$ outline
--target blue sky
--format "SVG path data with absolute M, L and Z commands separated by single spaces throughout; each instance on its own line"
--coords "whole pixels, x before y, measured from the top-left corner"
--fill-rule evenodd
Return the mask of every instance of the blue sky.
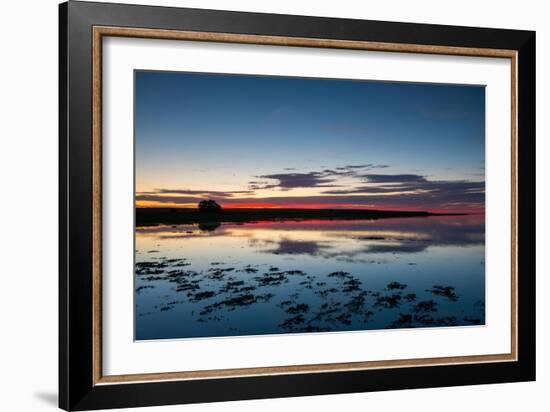
M 383 207 L 447 209 L 454 203 L 456 208 L 481 207 L 484 200 L 485 88 L 481 86 L 442 85 L 346 80 L 142 71 L 135 71 L 135 127 L 137 200 L 142 205 L 192 206 L 197 198 L 214 198 L 230 206 L 248 204 L 283 206 L 296 205 L 318 207 Z

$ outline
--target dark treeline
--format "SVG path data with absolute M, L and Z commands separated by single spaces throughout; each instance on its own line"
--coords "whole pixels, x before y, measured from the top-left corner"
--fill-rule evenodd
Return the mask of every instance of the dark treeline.
M 360 210 L 354 209 L 248 209 L 244 208 L 234 209 L 224 209 L 220 211 L 208 212 L 200 211 L 196 209 L 179 208 L 136 208 L 136 226 L 160 224 L 188 224 L 210 222 L 246 222 L 292 220 L 369 220 L 387 218 L 425 217 L 447 215 L 459 215 L 457 214 L 442 214 L 423 211 Z

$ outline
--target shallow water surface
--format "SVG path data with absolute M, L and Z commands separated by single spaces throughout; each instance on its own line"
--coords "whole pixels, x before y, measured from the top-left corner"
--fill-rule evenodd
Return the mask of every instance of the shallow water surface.
M 485 293 L 484 216 L 442 216 L 440 217 L 368 220 L 326 220 L 263 222 L 238 224 L 216 222 L 197 225 L 166 225 L 138 227 L 136 231 L 136 254 L 135 297 L 136 313 L 135 334 L 137 340 L 272 334 L 295 332 L 321 332 L 367 330 L 398 328 L 479 325 L 485 323 Z

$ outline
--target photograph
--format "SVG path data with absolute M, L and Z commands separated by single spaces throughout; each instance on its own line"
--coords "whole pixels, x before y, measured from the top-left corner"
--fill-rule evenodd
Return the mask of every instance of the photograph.
M 309 333 L 355 332 L 421 328 L 476 327 L 485 325 L 485 180 L 486 98 L 484 85 L 442 84 L 369 80 L 141 70 L 135 69 L 134 78 L 135 226 L 134 329 L 136 341 Z
M 92 410 L 211 403 L 215 410 L 228 400 L 276 411 L 287 401 L 292 409 L 348 410 L 363 399 L 375 408 L 410 408 L 412 404 L 448 405 L 451 397 L 457 410 L 485 406 L 516 411 L 525 398 L 539 399 L 537 340 L 538 311 L 536 262 L 536 116 L 539 93 L 537 43 L 548 34 L 542 16 L 525 7 L 494 14 L 494 8 L 439 10 L 436 4 L 397 7 L 380 4 L 347 8 L 336 2 L 329 9 L 297 8 L 292 4 L 233 6 L 156 2 L 151 5 L 72 0 L 58 5 L 56 47 L 21 54 L 24 83 L 12 81 L 24 108 L 31 104 L 19 85 L 36 82 L 34 90 L 57 86 L 57 116 L 50 97 L 13 124 L 17 137 L 22 125 L 32 126 L 39 145 L 43 143 L 46 117 L 59 132 L 53 155 L 26 139 L 7 139 L 23 146 L 32 161 L 7 151 L 14 162 L 25 165 L 48 161 L 57 166 L 58 191 L 37 183 L 45 169 L 29 168 L 29 184 L 17 184 L 29 199 L 14 194 L 4 203 L 35 212 L 57 207 L 57 252 L 42 247 L 56 244 L 53 240 L 35 241 L 40 263 L 49 258 L 58 261 L 58 282 L 34 287 L 27 321 L 16 322 L 24 337 L 13 341 L 19 346 L 56 332 L 57 357 L 44 357 L 44 350 L 26 350 L 34 361 L 16 362 L 15 376 L 35 376 L 36 365 L 57 361 L 58 388 L 36 395 L 65 410 Z M 6 237 L 23 252 L 15 261 L 20 270 L 29 258 L 28 231 L 20 231 L 22 219 L 9 219 L 20 237 Z M 57 83 L 36 72 L 36 52 L 43 62 L 58 58 Z M 46 297 L 58 298 L 56 322 L 44 323 Z M 21 307 L 21 294 L 10 293 L 10 308 Z M 41 373 L 29 388 L 41 391 L 37 382 L 54 382 Z M 57 194 L 57 202 L 46 201 L 40 190 Z M 37 42 L 26 30 L 27 50 Z M 46 33 L 44 21 L 32 21 L 42 32 Z M 36 407 L 11 396 L 29 411 Z M 44 228 L 36 234 L 51 237 L 52 230 Z M 25 284 L 5 290 L 28 290 Z

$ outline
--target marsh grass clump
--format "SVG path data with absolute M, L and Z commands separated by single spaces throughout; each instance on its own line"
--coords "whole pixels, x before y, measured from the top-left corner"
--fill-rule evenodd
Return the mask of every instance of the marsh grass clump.
M 270 272 L 265 274 L 262 276 L 253 278 L 262 286 L 276 286 L 289 281 L 283 272 Z
M 447 286 L 435 285 L 431 289 L 425 290 L 437 296 L 441 296 L 446 298 L 453 302 L 458 300 L 458 296 L 455 292 L 455 288 L 451 286 Z
M 241 268 L 240 272 L 251 273 L 256 273 L 260 270 L 259 269 L 250 267 L 246 267 L 242 269 Z
M 245 283 L 244 281 L 240 280 L 238 281 L 228 281 L 220 290 L 220 292 L 224 293 L 233 291 L 238 289 L 239 286 L 243 286 Z
M 365 297 L 367 293 L 363 292 L 358 295 L 354 296 L 353 296 L 351 300 L 343 306 L 347 307 L 350 312 L 355 313 L 360 313 L 364 307 L 366 302 L 366 298 Z
M 193 291 L 201 288 L 199 286 L 195 284 L 187 283 L 184 284 L 181 284 L 175 288 L 175 291 L 178 292 L 189 291 Z
M 300 314 L 293 317 L 284 320 L 279 326 L 280 327 L 284 329 L 291 329 L 296 326 L 304 323 L 305 319 L 303 315 Z
M 296 306 L 292 306 L 286 309 L 286 312 L 290 314 L 293 314 L 304 313 L 308 312 L 310 308 L 308 304 L 300 303 L 302 304 L 297 304 Z
M 345 278 L 349 278 L 351 277 L 350 273 L 342 271 L 338 271 L 328 274 L 328 277 Z
M 391 281 L 386 287 L 387 290 L 404 290 L 407 286 L 408 285 L 395 281 Z
M 306 274 L 304 271 L 300 270 L 290 270 L 283 272 L 288 275 L 298 275 L 302 276 Z
M 340 314 L 340 315 L 336 317 L 336 320 L 342 324 L 348 326 L 352 324 L 352 322 L 351 317 L 352 317 L 351 313 L 347 312 L 343 313 Z
M 232 308 L 239 307 L 248 306 L 256 302 L 255 296 L 252 294 L 245 294 L 236 296 L 225 299 L 219 302 L 217 302 L 212 305 L 214 307 L 224 306 Z
M 166 278 L 163 276 L 154 275 L 150 276 L 143 277 L 142 280 L 147 281 L 152 281 L 163 280 Z
M 137 275 L 156 275 L 164 273 L 164 269 L 169 265 L 167 263 L 160 261 L 146 261 L 142 262 L 136 262 L 135 266 Z
M 413 306 L 413 310 L 415 313 L 426 312 L 435 312 L 439 309 L 437 309 L 438 303 L 432 300 L 428 300 L 426 301 L 422 301 Z
M 139 293 L 143 291 L 143 290 L 150 289 L 154 288 L 154 286 L 150 285 L 146 285 L 144 286 L 140 286 L 137 288 L 136 289 L 136 293 Z
M 208 274 L 205 276 L 209 279 L 214 280 L 223 280 L 227 274 L 227 273 L 231 272 L 235 270 L 235 268 L 231 267 L 227 268 L 214 268 L 208 269 Z
M 136 273 L 143 282 L 163 281 L 173 283 L 172 291 L 186 293 L 184 300 L 173 300 L 155 307 L 156 311 L 164 312 L 172 310 L 176 304 L 184 302 L 203 303 L 190 314 L 199 322 L 217 322 L 223 320 L 230 311 L 243 310 L 260 303 L 268 302 L 274 297 L 278 298 L 272 307 L 281 317 L 277 326 L 283 332 L 315 332 L 366 328 L 364 324 L 383 321 L 381 328 L 400 328 L 444 326 L 452 326 L 460 324 L 480 325 L 483 321 L 475 317 L 458 319 L 453 316 L 435 317 L 441 298 L 456 301 L 458 297 L 453 286 L 436 285 L 424 291 L 439 298 L 420 300 L 416 290 L 406 290 L 408 285 L 395 280 L 372 290 L 364 287 L 362 278 L 345 271 L 336 271 L 326 274 L 309 274 L 299 269 L 283 270 L 272 264 L 250 264 L 234 267 L 220 261 L 210 262 L 210 266 L 196 271 L 186 269 L 192 264 L 185 258 L 152 257 L 148 261 L 136 263 Z M 135 289 L 137 294 L 156 286 L 146 284 Z M 268 287 L 271 293 L 257 294 L 261 287 Z M 394 316 L 393 320 L 385 321 L 386 312 Z M 286 290 L 288 282 L 292 282 L 293 290 Z M 169 300 L 171 295 L 166 295 L 160 300 Z
M 266 302 L 270 300 L 274 295 L 269 293 L 262 295 L 256 295 L 249 293 L 245 293 L 235 296 L 231 296 L 227 298 L 217 302 L 211 304 L 204 307 L 203 311 L 200 312 L 201 315 L 207 314 L 212 312 L 217 309 L 224 307 L 228 310 L 234 310 L 240 307 L 247 307 L 256 303 L 261 302 Z
M 376 300 L 373 306 L 386 309 L 390 309 L 394 308 L 399 307 L 401 302 L 402 296 L 399 294 L 391 294 L 393 295 L 389 295 L 379 296 Z
M 409 293 L 405 295 L 404 294 L 404 299 L 408 302 L 412 302 L 416 301 L 417 297 L 418 296 L 414 293 Z
M 390 328 L 397 328 L 412 327 L 413 320 L 413 316 L 410 314 L 406 314 L 400 313 L 398 319 L 394 321 L 390 324 Z
M 341 292 L 348 293 L 361 290 L 361 288 L 362 282 L 356 278 L 352 278 L 344 282 L 344 287 Z
M 199 301 L 210 298 L 216 295 L 217 293 L 213 291 L 203 291 L 205 292 L 200 292 L 192 294 L 190 294 L 192 298 L 191 301 Z
M 277 305 L 282 308 L 288 306 L 292 305 L 294 302 L 291 300 L 286 300 L 281 302 Z

